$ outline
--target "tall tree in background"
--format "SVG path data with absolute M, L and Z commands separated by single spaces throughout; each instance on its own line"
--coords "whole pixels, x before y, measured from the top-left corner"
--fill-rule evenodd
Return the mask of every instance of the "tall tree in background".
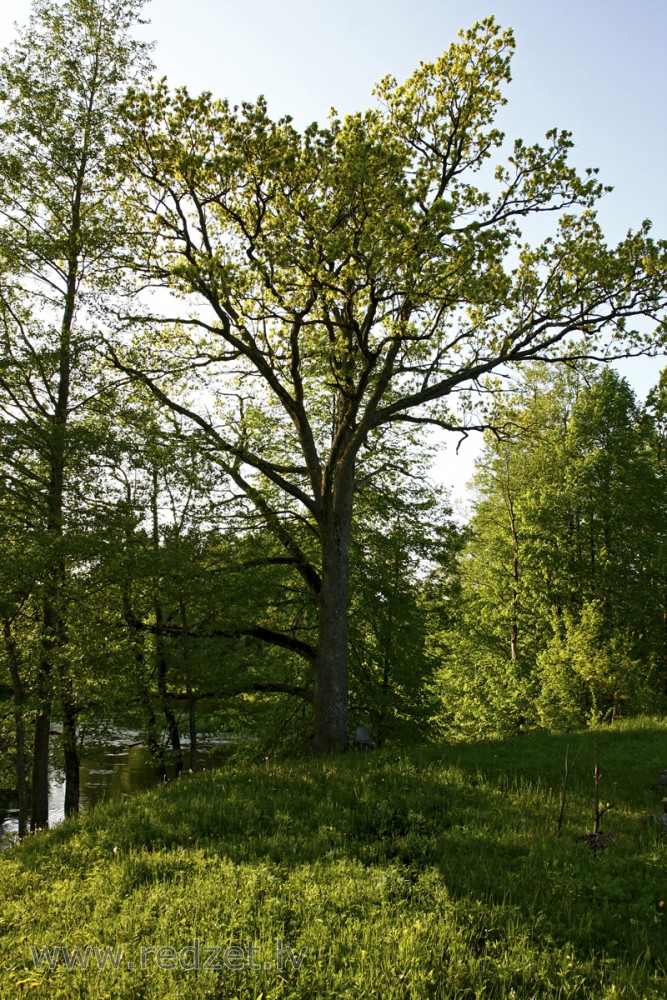
M 457 626 L 439 639 L 443 665 L 440 677 L 441 691 L 451 729 L 479 727 L 495 733 L 526 725 L 570 726 L 641 709 L 657 691 L 663 651 L 662 539 L 666 528 L 662 480 L 653 453 L 655 433 L 627 383 L 613 371 L 588 369 L 563 375 L 538 365 L 497 418 L 507 435 L 499 440 L 490 437 L 476 476 L 477 493 L 470 546 L 462 565 L 462 595 Z
M 403 85 L 388 77 L 376 88 L 377 107 L 298 132 L 288 119 L 272 121 L 263 100 L 235 108 L 206 94 L 195 98 L 160 83 L 130 101 L 127 167 L 135 194 L 136 228 L 153 230 L 138 277 L 189 297 L 191 307 L 157 336 L 150 332 L 151 357 L 140 348 L 116 352 L 116 363 L 146 385 L 160 402 L 187 416 L 202 433 L 212 457 L 258 508 L 307 587 L 317 618 L 317 640 L 299 647 L 313 674 L 314 750 L 321 753 L 348 743 L 348 616 L 351 535 L 356 478 L 365 473 L 364 461 L 388 427 L 458 426 L 447 403 L 463 390 L 475 391 L 492 372 L 536 359 L 556 360 L 596 354 L 605 358 L 652 345 L 654 334 L 632 334 L 628 322 L 642 313 L 659 319 L 665 304 L 666 247 L 650 241 L 647 225 L 612 249 L 606 246 L 592 208 L 604 189 L 591 171 L 580 177 L 567 161 L 572 142 L 567 132 L 550 131 L 543 147 L 517 141 L 501 163 L 502 135 L 493 125 L 510 72 L 513 37 L 489 19 L 467 31 L 436 62 L 423 64 Z M 188 365 L 206 375 L 206 403 L 170 394 L 161 373 Z M 521 222 L 543 213 L 559 214 L 555 234 L 534 248 L 522 244 Z M 232 391 L 239 401 L 236 411 L 221 408 Z
M 30 22 L 0 63 L 0 331 L 4 356 L 0 372 L 0 413 L 3 425 L 2 479 L 7 492 L 17 498 L 17 529 L 39 534 L 43 563 L 37 576 L 41 618 L 41 653 L 35 679 L 37 706 L 33 754 L 31 827 L 48 823 L 48 756 L 53 692 L 57 691 L 63 714 L 67 813 L 77 811 L 79 776 L 76 685 L 68 659 L 68 577 L 71 561 L 68 537 L 82 500 L 74 491 L 77 469 L 92 444 L 85 431 L 99 387 L 95 377 L 98 337 L 90 317 L 97 293 L 117 281 L 119 256 L 132 241 L 115 204 L 120 179 L 115 152 L 119 101 L 131 77 L 135 79 L 143 64 L 142 47 L 129 36 L 144 0 L 36 0 Z
M 559 605 L 563 615 L 553 622 L 553 640 L 538 661 L 541 684 L 540 710 L 546 722 L 568 723 L 610 718 L 647 707 L 659 691 L 657 680 L 662 648 L 661 622 L 664 597 L 658 584 L 661 542 L 665 530 L 664 503 L 659 475 L 651 450 L 652 422 L 637 402 L 627 382 L 611 370 L 602 372 L 574 403 L 568 424 L 561 496 L 557 506 L 567 517 L 567 534 L 562 540 Z
M 387 472 L 358 481 L 352 536 L 351 559 L 350 643 L 351 706 L 357 723 L 370 724 L 377 744 L 387 741 L 427 741 L 431 731 L 431 719 L 437 709 L 431 697 L 431 677 L 437 663 L 427 652 L 427 637 L 436 620 L 442 627 L 454 577 L 444 571 L 438 588 L 429 587 L 429 599 L 425 599 L 425 583 L 436 566 L 445 570 L 455 564 L 461 536 L 443 492 L 421 476 L 420 469 L 430 467 L 429 455 L 413 448 L 409 467 L 402 470 L 400 452 L 391 462 L 389 449 L 384 450 Z

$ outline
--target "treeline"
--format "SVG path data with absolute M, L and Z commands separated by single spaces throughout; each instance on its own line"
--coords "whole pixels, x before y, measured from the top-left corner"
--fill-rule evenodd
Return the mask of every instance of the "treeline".
M 188 341 L 181 326 L 131 316 L 151 255 L 150 219 L 138 218 L 130 189 L 128 92 L 147 81 L 147 49 L 131 35 L 143 5 L 141 0 L 39 2 L 30 23 L 0 61 L 0 491 L 0 684 L 2 688 L 0 785 L 18 788 L 20 834 L 48 823 L 48 783 L 54 748 L 65 775 L 65 812 L 78 810 L 80 761 L 84 745 L 132 713 L 159 768 L 167 753 L 194 768 L 198 706 L 204 698 L 219 705 L 218 728 L 304 749 L 312 735 L 317 688 L 313 680 L 322 612 L 322 555 L 313 503 L 301 505 L 303 471 L 295 462 L 281 416 L 238 364 L 237 351 L 215 359 L 210 344 Z M 373 726 L 377 740 L 414 737 L 432 714 L 426 693 L 423 634 L 413 586 L 421 554 L 444 551 L 448 509 L 438 492 L 410 479 L 410 462 L 426 463 L 417 444 L 406 459 L 398 435 L 388 429 L 375 441 L 368 434 L 357 480 L 350 599 L 346 580 L 333 621 L 353 622 L 342 634 L 350 651 L 351 683 L 344 693 L 355 720 Z M 321 398 L 314 398 L 311 442 L 330 436 L 338 403 L 325 365 Z M 204 398 L 208 418 L 192 421 L 165 404 L 164 393 Z M 214 395 L 207 370 L 215 360 L 231 360 L 233 370 Z M 252 354 L 263 371 L 272 360 L 273 347 L 261 345 Z M 187 730 L 189 759 L 185 762 L 180 737 Z
M 468 541 L 460 564 L 461 592 L 454 626 L 434 639 L 433 651 L 439 662 L 438 689 L 444 703 L 441 724 L 446 733 L 503 734 L 533 727 L 571 728 L 664 707 L 667 685 L 667 370 L 641 407 L 627 382 L 612 370 L 559 371 L 543 366 L 535 368 L 496 416 L 504 434 L 489 436 L 474 479 L 474 501 Z

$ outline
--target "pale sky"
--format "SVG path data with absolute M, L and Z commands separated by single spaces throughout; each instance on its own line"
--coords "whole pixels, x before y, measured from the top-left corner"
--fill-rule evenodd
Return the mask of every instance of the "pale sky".
M 435 58 L 455 40 L 457 31 L 492 13 L 501 25 L 514 27 L 517 45 L 507 106 L 500 123 L 510 139 L 520 136 L 527 142 L 540 141 L 551 127 L 570 129 L 575 142 L 574 161 L 578 167 L 599 166 L 601 179 L 615 188 L 600 205 L 599 217 L 609 240 L 619 240 L 646 217 L 654 220 L 654 236 L 667 238 L 667 56 L 667 0 L 449 0 L 336 0 L 279 0 L 151 0 L 145 11 L 151 22 L 141 33 L 157 43 L 153 56 L 159 75 L 166 75 L 172 85 L 186 85 L 192 93 L 206 89 L 235 103 L 265 94 L 272 115 L 291 114 L 298 126 L 325 119 L 331 106 L 342 114 L 368 107 L 372 85 L 387 72 L 404 79 L 420 62 Z M 12 41 L 12 21 L 26 22 L 30 8 L 30 0 L 0 0 L 0 46 Z M 642 398 L 656 380 L 663 360 L 629 362 L 622 368 Z M 470 471 L 473 446 L 467 441 L 451 467 L 458 496 Z

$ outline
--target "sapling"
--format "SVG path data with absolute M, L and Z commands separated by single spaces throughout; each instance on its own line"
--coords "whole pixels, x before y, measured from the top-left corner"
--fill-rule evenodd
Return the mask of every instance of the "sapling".
M 600 821 L 603 815 L 613 807 L 614 803 L 608 803 L 600 809 L 599 785 L 602 776 L 599 763 L 598 740 L 596 736 L 595 741 L 595 768 L 594 772 L 595 792 L 595 805 L 594 828 L 593 833 L 583 835 L 577 839 L 585 841 L 592 850 L 596 851 L 604 848 L 610 844 L 613 838 L 611 834 L 607 834 L 600 831 Z

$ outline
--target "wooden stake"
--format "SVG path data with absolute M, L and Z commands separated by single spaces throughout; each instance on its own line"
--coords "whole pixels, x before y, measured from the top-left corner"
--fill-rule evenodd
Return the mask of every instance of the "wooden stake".
M 560 812 L 557 825 L 557 837 L 561 837 L 561 830 L 564 817 L 566 800 L 566 791 L 570 773 L 575 767 L 578 756 L 578 751 L 571 766 L 569 764 L 569 748 L 570 744 L 568 743 L 566 748 L 565 763 L 565 773 L 561 791 L 560 808 Z

